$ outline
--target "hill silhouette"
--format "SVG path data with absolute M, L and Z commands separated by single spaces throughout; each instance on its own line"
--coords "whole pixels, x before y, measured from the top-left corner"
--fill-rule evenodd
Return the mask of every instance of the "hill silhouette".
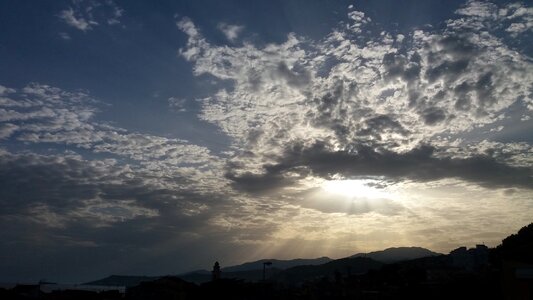
M 238 279 L 252 282 L 263 280 L 263 263 L 267 262 L 271 262 L 272 266 L 267 268 L 266 277 L 268 279 L 292 284 L 315 278 L 331 276 L 337 271 L 345 274 L 349 270 L 354 273 L 366 272 L 370 269 L 378 268 L 383 264 L 415 259 L 425 257 L 430 257 L 440 255 L 427 249 L 419 247 L 401 247 L 397 248 L 390 248 L 380 251 L 356 254 L 350 257 L 334 260 L 328 257 L 323 257 L 312 259 L 301 259 L 301 258 L 289 260 L 269 259 L 263 259 L 238 265 L 222 268 L 222 272 L 221 277 L 227 279 Z M 86 283 L 88 285 L 119 286 L 131 287 L 139 284 L 142 282 L 155 280 L 162 277 L 129 276 L 113 275 L 105 278 Z M 186 281 L 199 284 L 211 281 L 211 273 L 206 270 L 198 270 L 182 274 L 176 276 Z M 368 258 L 362 259 L 351 260 L 355 258 Z
M 420 258 L 427 257 L 437 256 L 442 254 L 420 247 L 392 247 L 384 250 L 371 252 L 367 253 L 362 253 L 356 254 L 350 257 L 367 257 L 383 263 L 392 263 Z
M 302 258 L 288 260 L 270 259 L 262 259 L 257 261 L 244 263 L 239 265 L 222 268 L 222 272 L 237 272 L 255 270 L 262 270 L 264 262 L 271 262 L 273 267 L 283 270 L 293 267 L 297 266 L 306 265 L 320 265 L 332 261 L 332 259 L 328 257 L 319 257 L 321 258 L 309 259 L 300 259 Z
M 298 266 L 287 269 L 272 277 L 272 280 L 289 284 L 297 284 L 305 281 L 323 278 L 333 276 L 337 273 L 343 274 L 347 276 L 359 274 L 363 274 L 370 270 L 379 269 L 383 264 L 370 258 L 362 257 L 357 257 L 353 258 L 345 258 L 336 260 L 320 265 L 313 266 L 309 265 L 305 266 Z
M 89 282 L 83 283 L 83 285 L 109 286 L 120 286 L 131 287 L 139 285 L 142 282 L 147 282 L 156 280 L 162 277 L 160 276 L 143 276 L 121 275 L 111 275 L 104 278 Z
M 242 280 L 250 282 L 255 282 L 263 280 L 263 270 L 261 269 L 259 270 L 250 270 L 234 272 L 221 272 L 221 279 L 231 279 Z M 208 282 L 212 280 L 212 274 L 206 274 L 203 272 L 199 273 L 195 272 L 179 275 L 178 277 L 187 281 L 197 283 L 199 284 Z M 275 275 L 281 272 L 281 269 L 273 268 L 268 268 L 266 274 L 266 278 L 270 278 Z
M 494 249 L 493 254 L 494 255 L 501 259 L 504 259 L 518 261 L 526 263 L 533 263 L 533 223 L 520 229 L 517 234 L 513 234 L 504 239 L 501 244 Z

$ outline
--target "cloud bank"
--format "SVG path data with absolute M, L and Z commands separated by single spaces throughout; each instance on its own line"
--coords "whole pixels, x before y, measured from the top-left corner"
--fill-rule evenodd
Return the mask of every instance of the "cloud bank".
M 529 8 L 514 3 L 501 8 L 493 4 L 471 1 L 456 12 L 459 18 L 447 21 L 442 28 L 427 30 L 418 29 L 404 35 L 379 30 L 363 12 L 353 10 L 348 13 L 350 22 L 318 42 L 308 41 L 290 33 L 285 43 L 268 45 L 260 49 L 248 43 L 238 47 L 217 46 L 209 43 L 190 19 L 184 18 L 177 25 L 188 36 L 188 44 L 178 54 L 192 63 L 195 75 L 208 74 L 220 79 L 233 81 L 233 90 L 221 89 L 214 95 L 203 99 L 202 119 L 217 125 L 232 138 L 234 151 L 239 154 L 230 158 L 227 177 L 244 189 L 258 189 L 254 182 L 261 182 L 265 189 L 294 183 L 294 175 L 328 177 L 339 173 L 347 178 L 363 176 L 382 176 L 389 179 L 426 181 L 444 178 L 457 178 L 487 186 L 515 185 L 531 189 L 532 171 L 530 162 L 522 160 L 520 153 L 504 159 L 497 157 L 487 149 L 485 153 L 460 153 L 466 158 L 457 158 L 456 150 L 474 148 L 465 136 L 480 128 L 491 128 L 505 118 L 512 105 L 521 106 L 527 116 L 533 111 L 532 100 L 533 66 L 530 57 L 511 48 L 498 35 L 505 24 L 493 25 L 496 20 L 512 20 L 528 24 Z

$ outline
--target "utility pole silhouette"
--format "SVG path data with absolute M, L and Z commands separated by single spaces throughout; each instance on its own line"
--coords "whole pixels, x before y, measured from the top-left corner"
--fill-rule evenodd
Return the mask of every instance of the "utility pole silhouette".
M 267 280 L 266 279 L 266 267 L 268 264 L 268 266 L 272 265 L 272 262 L 263 262 L 263 281 Z

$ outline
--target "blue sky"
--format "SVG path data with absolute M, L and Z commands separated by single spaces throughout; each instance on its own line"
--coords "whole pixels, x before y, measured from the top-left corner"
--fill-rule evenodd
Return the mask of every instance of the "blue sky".
M 172 274 L 208 267 L 217 259 L 225 266 L 259 258 L 338 257 L 395 246 L 423 246 L 442 253 L 465 244 L 485 243 L 491 246 L 529 222 L 532 211 L 533 121 L 532 7 L 525 2 L 429 1 L 100 1 L 72 0 L 68 1 L 2 1 L 0 5 L 0 253 L 1 281 L 48 279 L 75 282 L 116 274 Z

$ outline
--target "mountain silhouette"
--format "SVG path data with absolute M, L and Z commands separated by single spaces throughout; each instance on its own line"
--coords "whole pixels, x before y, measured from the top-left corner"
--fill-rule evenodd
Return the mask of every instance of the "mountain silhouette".
M 248 262 L 238 265 L 222 268 L 221 278 L 230 279 L 239 279 L 247 281 L 259 281 L 263 279 L 263 264 L 267 262 L 273 263 L 266 268 L 266 279 L 271 278 L 284 270 L 297 266 L 306 265 L 320 265 L 332 261 L 332 259 L 327 257 L 321 257 L 314 259 L 301 259 L 301 258 L 289 260 L 269 259 L 263 259 L 251 262 Z M 196 283 L 203 283 L 211 280 L 211 273 L 205 270 L 199 270 L 179 275 L 177 276 L 185 280 Z
M 301 258 L 289 260 L 269 259 L 263 259 L 238 265 L 222 268 L 221 278 L 230 279 L 238 279 L 248 281 L 260 281 L 263 277 L 263 264 L 270 261 L 272 265 L 266 269 L 266 278 L 275 281 L 290 283 L 292 284 L 315 278 L 332 276 L 336 271 L 342 273 L 351 272 L 355 274 L 378 268 L 384 264 L 410 260 L 426 257 L 431 257 L 441 255 L 427 249 L 419 247 L 400 247 L 398 248 L 390 248 L 380 251 L 356 254 L 350 257 L 334 260 L 328 257 L 323 257 L 312 259 L 301 259 Z M 143 282 L 156 280 L 162 277 L 130 276 L 113 275 L 99 280 L 84 283 L 90 285 L 115 286 L 123 286 L 130 287 L 135 286 Z M 181 279 L 199 284 L 211 281 L 211 272 L 204 270 L 199 270 L 177 275 Z
M 505 259 L 510 260 L 519 261 L 527 263 L 533 263 L 533 223 L 532 223 L 522 228 L 515 234 L 513 234 L 504 239 L 500 245 L 496 247 L 493 252 L 493 256 L 497 256 L 501 259 Z
M 252 270 L 233 272 L 221 272 L 220 278 L 225 279 L 235 279 L 242 280 L 250 282 L 255 282 L 263 280 L 263 270 L 261 269 L 259 270 Z M 187 274 L 178 275 L 178 277 L 182 279 L 187 281 L 192 282 L 199 284 L 211 281 L 213 276 L 204 272 L 192 272 Z M 284 270 L 269 267 L 266 272 L 266 278 L 270 278 L 274 275 L 279 273 Z
M 314 259 L 300 259 L 302 258 L 288 260 L 268 259 L 262 259 L 257 261 L 244 263 L 239 265 L 222 268 L 222 272 L 238 272 L 256 270 L 263 270 L 263 263 L 267 262 L 271 262 L 273 268 L 284 270 L 292 267 L 304 265 L 320 265 L 332 261 L 332 259 L 328 257 L 321 257 Z
M 306 281 L 318 279 L 326 277 L 327 278 L 333 278 L 337 272 L 345 276 L 352 275 L 363 274 L 371 270 L 376 270 L 382 267 L 383 263 L 377 261 L 366 257 L 356 257 L 354 258 L 346 258 L 334 260 L 324 264 L 312 266 L 313 265 L 299 266 L 293 267 L 285 270 L 276 275 L 271 278 L 274 281 L 282 282 L 290 284 L 297 284 Z
M 357 257 L 367 257 L 386 264 L 426 257 L 438 256 L 442 254 L 423 248 L 419 247 L 392 247 L 384 250 L 371 252 L 367 253 L 359 253 L 352 256 L 352 258 Z
M 266 278 L 271 281 L 281 282 L 289 284 L 297 284 L 309 280 L 326 277 L 333 277 L 337 271 L 344 275 L 365 273 L 369 270 L 374 269 L 378 269 L 384 264 L 370 258 L 362 257 L 345 258 L 334 260 L 327 258 L 319 258 L 328 262 L 321 264 L 309 265 L 297 265 L 283 270 L 279 268 L 275 267 L 275 262 L 273 262 L 272 267 L 267 267 Z M 263 278 L 263 262 L 272 261 L 277 261 L 279 260 L 260 260 L 260 261 L 232 267 L 225 268 L 221 275 L 221 278 L 228 279 L 235 279 L 253 282 L 261 281 Z M 210 275 L 203 273 L 187 273 L 178 277 L 191 282 L 200 283 L 211 281 Z M 317 260 L 307 259 L 296 259 L 290 261 L 282 266 L 299 263 L 312 262 L 317 263 Z M 261 269 L 253 269 L 241 271 L 229 272 L 226 270 L 239 270 L 251 268 L 257 268 L 259 262 Z
M 89 282 L 83 283 L 83 285 L 109 286 L 120 286 L 131 287 L 139 285 L 142 282 L 147 282 L 156 280 L 162 277 L 158 276 L 142 276 L 120 275 L 110 275 L 110 276 L 97 280 Z

